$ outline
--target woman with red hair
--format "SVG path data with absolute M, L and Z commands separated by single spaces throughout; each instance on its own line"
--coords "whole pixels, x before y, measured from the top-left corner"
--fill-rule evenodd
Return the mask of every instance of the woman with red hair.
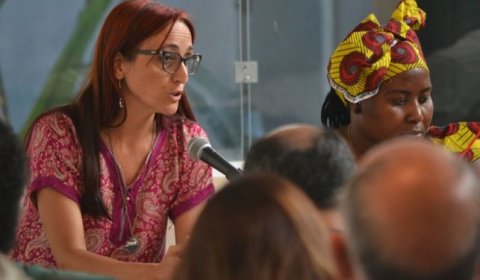
M 192 23 L 183 11 L 146 0 L 123 1 L 111 11 L 103 25 L 97 41 L 91 69 L 83 88 L 71 103 L 51 110 L 38 117 L 30 128 L 27 140 L 31 176 L 23 214 L 17 236 L 18 243 L 12 254 L 13 259 L 20 262 L 114 276 L 119 279 L 168 279 L 179 262 L 182 245 L 171 247 L 165 255 L 165 244 L 168 217 L 174 222 L 176 243 L 182 244 L 189 234 L 205 200 L 214 193 L 211 168 L 205 164 L 191 160 L 188 155 L 187 144 L 192 137 L 206 136 L 204 131 L 196 122 L 185 93 L 185 86 L 190 76 L 197 71 L 201 58 L 193 49 L 195 34 Z

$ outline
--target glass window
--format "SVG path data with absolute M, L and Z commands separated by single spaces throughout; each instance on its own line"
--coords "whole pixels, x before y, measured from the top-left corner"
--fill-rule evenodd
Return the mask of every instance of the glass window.
M 162 2 L 186 9 L 192 16 L 197 29 L 196 49 L 203 57 L 199 72 L 189 80 L 187 91 L 200 124 L 207 130 L 212 146 L 229 160 L 241 160 L 252 141 L 279 125 L 296 122 L 320 124 L 320 107 L 329 88 L 325 72 L 328 58 L 333 49 L 359 21 L 373 11 L 384 23 L 396 5 L 395 1 L 369 0 L 304 0 L 300 1 L 280 0 L 226 0 L 184 1 L 166 0 Z M 93 45 L 100 25 L 106 14 L 119 0 L 86 1 L 28 0 L 0 0 L 0 115 L 5 113 L 17 131 L 23 131 L 33 117 L 47 108 L 69 101 L 78 90 L 91 60 Z M 431 69 L 436 109 L 435 120 L 439 124 L 457 120 L 478 120 L 480 61 L 480 2 L 476 0 L 422 0 L 419 4 L 427 11 L 427 28 L 419 34 Z M 258 81 L 251 83 L 236 83 L 235 62 L 256 62 Z

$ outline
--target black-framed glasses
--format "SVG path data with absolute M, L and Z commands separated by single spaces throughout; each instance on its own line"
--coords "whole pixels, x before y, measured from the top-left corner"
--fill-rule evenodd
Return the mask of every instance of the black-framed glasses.
M 198 54 L 194 54 L 183 57 L 179 54 L 175 52 L 162 50 L 137 50 L 134 54 L 158 55 L 161 61 L 163 70 L 170 74 L 174 74 L 178 70 L 182 63 L 185 64 L 189 75 L 194 75 L 197 71 L 199 67 L 201 59 L 202 59 L 202 55 Z

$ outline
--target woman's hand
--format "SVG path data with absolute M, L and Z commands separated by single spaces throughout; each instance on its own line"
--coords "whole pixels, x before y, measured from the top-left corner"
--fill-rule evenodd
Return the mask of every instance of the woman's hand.
M 87 250 L 86 247 L 82 217 L 80 209 L 74 201 L 52 188 L 47 187 L 39 191 L 37 197 L 39 211 L 41 220 L 49 243 L 58 266 L 67 270 L 85 272 L 98 275 L 108 275 L 120 280 L 168 280 L 173 279 L 174 273 L 179 265 L 183 251 L 184 243 L 169 247 L 166 255 L 164 259 L 161 263 L 149 263 L 127 262 L 117 260 L 109 257 L 96 254 Z
M 176 272 L 180 264 L 185 247 L 185 243 L 174 245 L 169 247 L 167 252 L 162 262 L 158 265 L 156 273 L 157 280 L 169 280 L 173 279 Z

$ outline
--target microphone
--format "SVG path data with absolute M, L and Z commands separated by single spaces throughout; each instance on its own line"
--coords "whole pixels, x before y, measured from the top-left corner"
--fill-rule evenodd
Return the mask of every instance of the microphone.
M 188 147 L 188 152 L 191 158 L 197 161 L 201 160 L 225 175 L 228 180 L 231 180 L 235 176 L 241 173 L 241 171 L 233 166 L 214 150 L 211 146 L 208 139 L 203 137 L 195 137 L 189 140 Z

